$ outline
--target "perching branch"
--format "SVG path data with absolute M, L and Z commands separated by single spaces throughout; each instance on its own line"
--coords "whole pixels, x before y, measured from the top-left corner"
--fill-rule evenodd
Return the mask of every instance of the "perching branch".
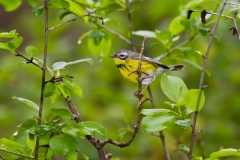
M 203 85 L 205 74 L 206 67 L 208 58 L 212 44 L 214 36 L 215 33 L 218 26 L 218 24 L 224 9 L 226 5 L 227 0 L 224 0 L 224 2 L 219 12 L 218 17 L 214 26 L 211 33 L 210 32 L 210 37 L 207 49 L 205 56 L 203 56 L 203 63 L 201 75 L 199 86 L 199 90 L 202 90 L 204 85 Z M 191 160 L 192 160 L 193 147 L 196 134 L 195 130 L 196 126 L 197 117 L 198 115 L 198 111 L 195 111 L 194 118 L 192 126 L 192 130 L 190 146 L 190 150 L 188 155 L 188 159 Z
M 7 150 L 0 148 L 0 150 L 5 152 L 8 153 L 16 155 L 20 157 L 22 157 L 30 159 L 35 159 L 35 158 L 30 156 L 19 153 L 8 150 Z M 4 160 L 5 158 L 1 155 L 0 157 Z
M 48 33 L 49 32 L 63 25 L 77 20 L 78 19 L 82 18 L 87 16 L 96 18 L 101 20 L 102 22 L 102 24 L 104 24 L 103 17 L 98 16 L 94 15 L 91 13 L 87 13 L 87 14 L 80 16 L 77 17 L 66 21 L 62 23 L 56 25 L 48 29 Z

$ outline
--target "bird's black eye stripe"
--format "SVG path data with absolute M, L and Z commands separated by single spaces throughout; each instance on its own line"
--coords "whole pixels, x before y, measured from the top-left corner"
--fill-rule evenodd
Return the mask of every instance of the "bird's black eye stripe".
M 125 60 L 129 57 L 128 56 L 127 54 L 123 54 L 123 53 L 118 56 L 121 60 Z

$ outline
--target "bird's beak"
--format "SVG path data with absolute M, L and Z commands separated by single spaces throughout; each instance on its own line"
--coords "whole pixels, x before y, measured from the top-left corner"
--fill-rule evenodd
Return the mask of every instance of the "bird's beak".
M 112 56 L 109 57 L 111 58 L 116 58 L 116 55 L 112 55 Z

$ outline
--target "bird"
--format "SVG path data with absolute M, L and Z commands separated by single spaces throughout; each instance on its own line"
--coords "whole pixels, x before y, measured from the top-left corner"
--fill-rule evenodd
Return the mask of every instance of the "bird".
M 125 78 L 135 83 L 139 82 L 138 77 L 138 71 L 137 73 L 140 54 L 126 49 L 122 49 L 111 56 L 109 57 L 114 59 L 115 64 L 122 75 Z M 179 65 L 168 66 L 159 62 L 159 61 L 153 59 L 142 55 L 141 64 L 141 76 L 140 80 L 142 81 L 142 85 L 147 86 L 151 84 L 155 79 L 157 76 L 164 72 L 169 71 L 179 71 L 183 69 L 184 67 L 185 66 L 181 64 Z

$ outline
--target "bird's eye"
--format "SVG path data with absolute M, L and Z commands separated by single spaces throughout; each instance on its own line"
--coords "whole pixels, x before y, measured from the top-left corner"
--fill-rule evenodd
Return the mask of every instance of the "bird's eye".
M 122 61 L 123 60 L 127 59 L 127 55 L 125 54 L 120 54 L 119 57 Z

